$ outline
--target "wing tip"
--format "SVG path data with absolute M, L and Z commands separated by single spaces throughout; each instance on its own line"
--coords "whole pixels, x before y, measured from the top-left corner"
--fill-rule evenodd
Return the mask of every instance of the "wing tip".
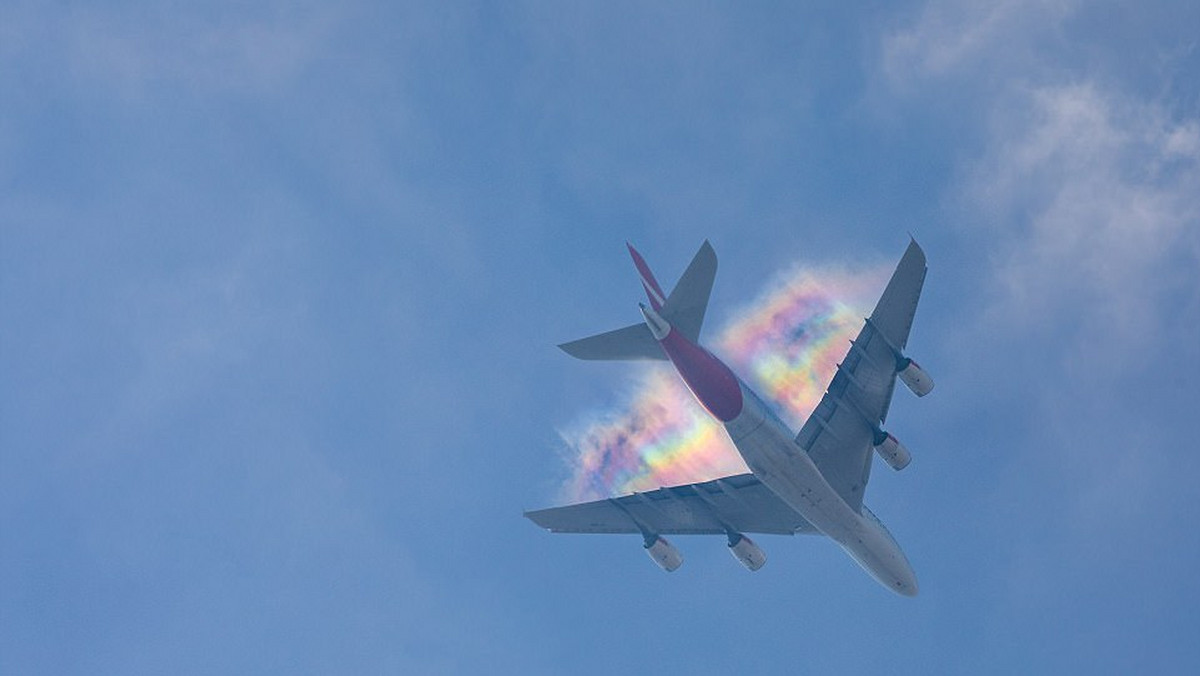
M 569 341 L 569 342 L 558 344 L 557 347 L 568 355 L 578 359 L 583 359 L 573 350 L 576 350 L 575 344 L 580 341 Z
M 924 251 L 911 232 L 909 232 L 910 242 L 905 253 L 906 258 L 910 253 L 918 259 L 922 266 L 926 266 L 926 257 Z

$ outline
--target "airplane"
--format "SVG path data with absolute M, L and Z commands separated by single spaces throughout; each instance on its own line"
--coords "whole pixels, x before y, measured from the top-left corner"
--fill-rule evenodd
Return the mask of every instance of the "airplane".
M 626 242 L 650 305 L 639 303 L 643 322 L 560 345 L 567 354 L 584 360 L 669 360 L 700 405 L 721 424 L 751 472 L 712 480 L 524 513 L 532 522 L 554 533 L 639 533 L 649 557 L 668 573 L 682 566 L 682 554 L 662 536 L 669 534 L 725 534 L 730 553 L 751 572 L 764 566 L 767 556 L 746 534 L 823 534 L 836 542 L 880 584 L 903 597 L 918 594 L 917 578 L 904 553 L 881 521 L 862 503 L 875 452 L 897 472 L 911 463 L 910 451 L 883 428 L 897 377 L 919 398 L 933 390 L 932 378 L 904 352 L 927 269 L 924 251 L 912 239 L 877 304 L 840 363 L 823 396 L 798 433 L 794 433 L 756 393 L 725 364 L 698 342 L 717 266 L 715 250 L 706 240 L 670 294 L 665 294 L 638 250 Z

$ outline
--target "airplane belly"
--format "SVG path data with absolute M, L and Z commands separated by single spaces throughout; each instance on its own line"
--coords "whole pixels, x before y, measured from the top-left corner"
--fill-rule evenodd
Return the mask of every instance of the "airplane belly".
M 864 506 L 863 512 L 851 537 L 844 542 L 840 543 L 845 551 L 881 584 L 895 592 L 907 596 L 915 596 L 919 590 L 915 573 L 903 552 L 892 536 L 874 514 Z
M 744 461 L 758 479 L 823 533 L 840 542 L 848 535 L 848 528 L 857 520 L 857 516 L 829 484 L 806 452 L 794 442 L 791 430 L 748 388 L 742 385 L 744 406 L 742 412 L 734 419 L 726 423 L 726 429 Z
M 905 556 L 883 525 L 864 506 L 862 515 L 854 511 L 829 484 L 805 451 L 794 442 L 792 432 L 752 391 L 742 385 L 745 405 L 740 415 L 725 424 L 726 429 L 746 464 L 760 481 L 819 530 L 836 542 L 877 581 L 900 594 L 914 595 L 917 589 L 915 575 Z

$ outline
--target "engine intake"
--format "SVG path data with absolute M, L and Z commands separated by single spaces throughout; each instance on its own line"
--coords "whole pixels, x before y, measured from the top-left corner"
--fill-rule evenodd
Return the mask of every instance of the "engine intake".
M 874 440 L 874 449 L 893 469 L 898 471 L 904 469 L 911 461 L 911 454 L 892 434 L 878 431 Z
M 756 571 L 765 565 L 766 559 L 765 553 L 749 538 L 739 533 L 730 533 L 728 547 L 732 555 L 750 571 Z
M 678 569 L 682 564 L 683 560 L 680 552 L 665 539 L 660 536 L 655 535 L 645 538 L 644 547 L 651 559 L 665 571 L 672 572 Z

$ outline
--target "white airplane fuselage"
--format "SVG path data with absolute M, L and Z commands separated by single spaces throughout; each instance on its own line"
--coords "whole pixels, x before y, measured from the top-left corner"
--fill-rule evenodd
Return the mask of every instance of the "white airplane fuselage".
M 820 531 L 832 539 L 881 584 L 902 595 L 915 596 L 918 589 L 914 571 L 899 546 L 879 521 L 864 505 L 862 515 L 852 509 L 830 485 L 805 451 L 794 441 L 795 435 L 749 387 L 739 381 L 744 403 L 741 413 L 731 421 L 723 421 L 727 432 L 745 462 L 758 479 Z
M 864 506 L 860 515 L 831 486 L 806 452 L 794 441 L 795 433 L 743 382 L 718 358 L 674 329 L 652 308 L 642 306 L 643 315 L 654 336 L 699 403 L 722 424 L 748 467 L 760 481 L 822 533 L 834 540 L 879 583 L 899 594 L 914 597 L 918 589 L 914 572 L 903 552 L 879 520 Z M 654 280 L 644 270 L 640 256 L 634 256 L 649 292 Z M 655 293 L 650 293 L 651 305 L 658 305 Z

